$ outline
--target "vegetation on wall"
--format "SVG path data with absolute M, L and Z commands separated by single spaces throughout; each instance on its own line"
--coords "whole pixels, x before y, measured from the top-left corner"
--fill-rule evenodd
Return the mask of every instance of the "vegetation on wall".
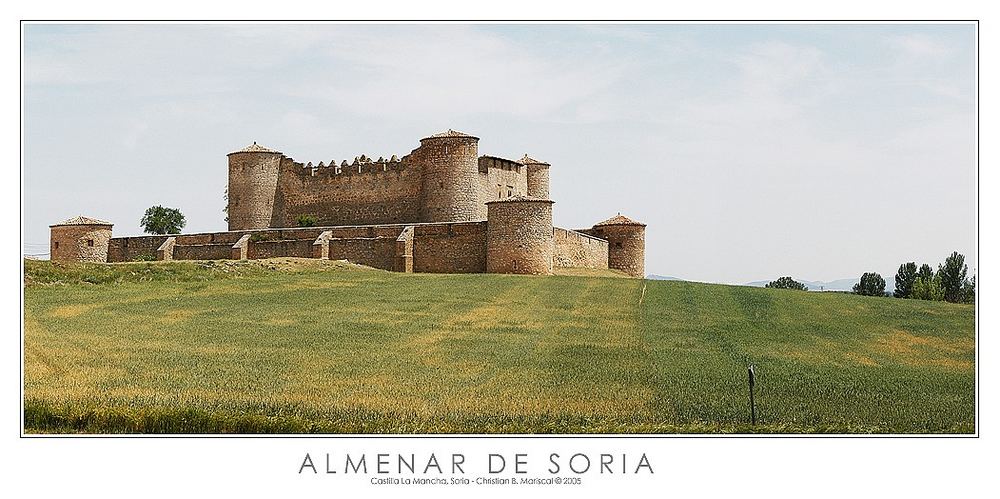
M 311 215 L 307 215 L 299 215 L 296 220 L 298 227 L 312 227 L 316 225 L 318 221 L 318 217 Z

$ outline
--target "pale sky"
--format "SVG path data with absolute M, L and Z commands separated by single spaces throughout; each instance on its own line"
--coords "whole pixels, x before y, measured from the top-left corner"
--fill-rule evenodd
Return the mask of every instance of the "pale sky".
M 114 222 L 115 236 L 142 234 L 138 221 L 147 207 L 157 204 L 178 208 L 188 217 L 185 232 L 225 231 L 223 193 L 227 179 L 226 154 L 256 141 L 303 162 L 409 154 L 420 138 L 450 128 L 480 136 L 480 153 L 518 159 L 524 154 L 550 162 L 555 225 L 568 228 L 588 227 L 619 212 L 646 223 L 646 271 L 707 282 L 742 283 L 787 275 L 806 280 L 834 280 L 876 270 L 888 279 L 904 260 L 937 265 L 953 250 L 966 254 L 971 273 L 976 266 L 975 29 L 973 25 L 687 25 L 25 25 L 23 37 L 23 252 L 44 253 L 48 248 L 48 225 L 80 214 Z

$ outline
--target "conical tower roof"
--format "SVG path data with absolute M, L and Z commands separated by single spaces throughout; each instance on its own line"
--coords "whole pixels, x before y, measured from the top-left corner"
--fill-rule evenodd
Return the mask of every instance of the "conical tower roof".
M 243 149 L 229 153 L 229 154 L 244 153 L 273 153 L 280 154 L 280 151 L 273 150 L 258 144 L 254 141 L 253 144 L 249 145 Z
M 50 227 L 60 226 L 81 225 L 113 226 L 112 223 L 84 216 L 78 216 L 69 219 L 62 222 L 50 225 Z
M 624 225 L 645 226 L 647 225 L 624 216 L 619 213 L 619 214 L 615 216 L 604 221 L 598 223 L 593 226 L 595 227 L 601 226 Z
M 530 157 L 526 154 L 517 162 L 526 165 L 530 164 L 545 165 L 549 165 L 549 163 L 535 159 Z
M 478 140 L 478 137 L 473 136 L 462 132 L 451 129 L 448 129 L 447 131 L 434 134 L 424 138 L 423 140 L 441 138 L 473 138 Z

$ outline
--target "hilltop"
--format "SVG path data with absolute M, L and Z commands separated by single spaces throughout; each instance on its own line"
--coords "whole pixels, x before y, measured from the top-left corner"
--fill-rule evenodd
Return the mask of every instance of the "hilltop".
M 974 432 L 974 313 L 969 305 L 695 283 L 578 276 L 402 274 L 369 269 L 342 262 L 279 259 L 244 262 L 157 262 L 118 264 L 60 264 L 25 260 L 25 423 L 27 432 L 536 433 L 612 433 L 709 432 L 965 433 Z M 749 425 L 746 364 L 756 364 L 758 426 Z

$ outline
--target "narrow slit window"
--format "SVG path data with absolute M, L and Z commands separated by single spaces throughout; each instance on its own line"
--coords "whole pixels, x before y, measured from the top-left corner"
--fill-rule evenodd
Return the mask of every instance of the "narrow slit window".
M 94 240 L 92 239 L 88 239 L 87 241 L 87 245 L 90 247 L 92 247 L 94 244 Z

